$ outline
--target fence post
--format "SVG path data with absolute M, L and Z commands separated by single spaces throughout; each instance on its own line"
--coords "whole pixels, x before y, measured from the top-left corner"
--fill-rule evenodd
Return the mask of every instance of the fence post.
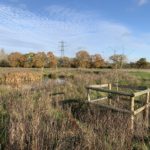
M 87 89 L 87 96 L 89 103 L 91 101 L 90 96 L 90 89 Z
M 134 131 L 134 109 L 135 101 L 135 97 L 131 97 L 131 130 Z
M 146 127 L 149 127 L 149 108 L 148 104 L 149 106 L 149 101 L 150 93 L 148 91 L 146 95 L 148 96 L 146 96 L 146 100 L 145 107 L 146 105 L 145 111 L 144 120 Z
M 109 97 L 109 93 L 108 95 L 108 104 L 111 105 L 111 98 Z M 108 89 L 111 90 L 112 89 L 112 85 L 109 83 L 108 85 Z

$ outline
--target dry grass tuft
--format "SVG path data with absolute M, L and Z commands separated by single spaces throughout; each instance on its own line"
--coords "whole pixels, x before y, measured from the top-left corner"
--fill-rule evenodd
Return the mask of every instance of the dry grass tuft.
M 0 79 L 0 83 L 3 84 L 12 85 L 10 86 L 18 87 L 22 85 L 22 84 L 34 82 L 41 80 L 41 73 L 36 72 L 24 71 L 25 72 L 15 71 L 17 72 L 12 72 L 1 74 Z

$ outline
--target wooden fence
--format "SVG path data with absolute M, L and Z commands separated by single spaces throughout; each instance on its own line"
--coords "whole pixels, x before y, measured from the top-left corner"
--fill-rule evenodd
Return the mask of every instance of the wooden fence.
M 146 127 L 150 126 L 149 125 L 149 112 L 150 100 L 149 102 L 150 94 L 150 89 L 141 90 L 137 92 L 130 92 L 130 93 L 118 91 L 112 90 L 112 84 L 103 84 L 101 85 L 91 85 L 87 87 L 86 86 L 87 92 L 87 98 L 90 103 L 97 102 L 99 102 L 103 100 L 105 101 L 106 99 L 107 104 L 105 104 L 99 103 L 99 105 L 106 108 L 107 109 L 111 109 L 120 112 L 128 113 L 131 117 L 131 129 L 134 130 L 134 126 L 135 116 L 140 113 L 144 111 L 145 111 L 144 119 Z M 116 107 L 111 105 L 112 101 L 111 97 L 109 95 L 112 94 L 119 96 L 125 96 L 128 100 L 129 98 L 130 104 L 130 109 L 124 109 Z M 137 109 L 135 109 L 135 98 L 143 95 L 146 95 L 146 101 L 145 99 L 144 105 Z M 90 94 L 92 90 L 94 91 L 107 93 L 108 95 L 108 96 L 97 99 L 92 100 L 91 98 L 91 94 Z

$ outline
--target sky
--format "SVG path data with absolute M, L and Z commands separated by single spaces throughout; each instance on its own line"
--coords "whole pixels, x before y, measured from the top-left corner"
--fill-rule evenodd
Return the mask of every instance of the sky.
M 146 57 L 150 61 L 150 21 L 149 17 L 150 11 L 150 0 L 0 0 L 0 48 L 4 48 L 7 53 L 9 53 L 17 51 L 23 53 L 44 51 L 45 52 L 52 51 L 55 55 L 60 56 L 60 41 L 65 41 L 65 55 L 73 58 L 78 50 L 87 50 L 91 55 L 96 53 L 100 54 L 106 59 L 115 53 L 128 55 L 128 61 L 134 61 L 142 57 Z

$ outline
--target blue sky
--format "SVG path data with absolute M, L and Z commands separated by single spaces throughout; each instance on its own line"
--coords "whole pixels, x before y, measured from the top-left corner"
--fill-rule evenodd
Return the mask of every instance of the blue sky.
M 59 45 L 59 41 L 64 40 L 66 43 L 65 54 L 68 56 L 74 56 L 76 52 L 82 49 L 86 49 L 91 54 L 100 53 L 103 57 L 107 58 L 114 53 L 114 49 L 118 53 L 123 53 L 128 55 L 129 61 L 134 61 L 141 57 L 145 57 L 150 60 L 150 21 L 149 17 L 150 11 L 150 0 L 0 0 L 0 48 L 4 48 L 9 53 L 13 51 L 18 51 L 25 53 L 32 51 L 34 52 L 43 51 L 47 52 L 49 51 L 53 51 L 55 55 L 60 56 Z

